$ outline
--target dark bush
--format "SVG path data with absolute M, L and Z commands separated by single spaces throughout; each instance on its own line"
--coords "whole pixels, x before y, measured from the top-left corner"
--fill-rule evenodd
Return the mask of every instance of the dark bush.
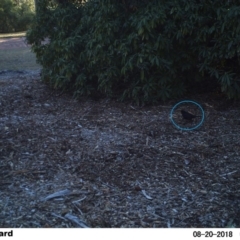
M 0 33 L 9 33 L 13 32 L 26 31 L 31 25 L 31 21 L 32 23 L 35 14 L 31 8 L 30 4 L 26 2 L 24 2 L 19 5 L 13 4 L 15 3 L 11 0 L 1 0 L 0 3 Z
M 37 56 L 38 61 L 43 67 L 42 75 L 44 80 L 54 87 L 72 91 L 75 96 L 100 94 L 121 99 L 131 99 L 137 102 L 153 102 L 181 96 L 193 82 L 200 82 L 206 79 L 217 79 L 224 93 L 230 98 L 238 98 L 240 94 L 239 62 L 240 48 L 240 8 L 235 1 L 222 1 L 218 0 L 212 1 L 190 0 L 167 1 L 123 0 L 90 0 L 84 4 L 79 0 L 72 0 L 57 2 L 40 0 L 39 13 L 32 28 L 28 31 L 27 38 Z M 45 45 L 40 42 L 46 38 L 50 38 L 50 43 Z

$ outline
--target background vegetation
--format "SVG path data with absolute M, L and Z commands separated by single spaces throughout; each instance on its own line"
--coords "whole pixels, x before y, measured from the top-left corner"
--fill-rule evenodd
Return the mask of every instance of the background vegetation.
M 73 93 L 76 98 L 83 95 L 116 97 L 121 100 L 130 99 L 138 103 L 151 103 L 161 100 L 178 97 L 193 89 L 192 87 L 197 85 L 205 89 L 215 83 L 214 88 L 219 87 L 228 98 L 240 98 L 240 7 L 237 1 L 207 0 L 167 0 L 156 1 L 136 0 L 90 0 L 86 2 L 79 0 L 57 1 L 39 0 L 38 11 L 33 25 L 27 34 L 27 38 L 37 56 L 37 60 L 43 67 L 42 76 L 43 80 L 55 88 L 59 88 Z M 50 40 L 48 44 L 41 43 L 46 37 Z
M 33 20 L 35 14 L 35 10 L 34 3 L 32 0 L 1 0 L 0 3 L 0 33 L 9 33 L 13 32 L 26 31 L 28 27 L 30 27 L 31 23 Z

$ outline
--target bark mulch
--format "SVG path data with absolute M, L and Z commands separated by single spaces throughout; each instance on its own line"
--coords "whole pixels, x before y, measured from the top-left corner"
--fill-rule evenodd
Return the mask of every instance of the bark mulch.
M 137 107 L 129 103 L 121 103 L 107 99 L 96 101 L 88 99 L 74 100 L 69 96 L 50 89 L 40 81 L 39 73 L 7 75 L 1 73 L 0 79 L 0 227 L 40 227 L 61 227 L 68 228 L 77 227 L 112 227 L 175 227 L 179 228 L 192 227 L 240 227 L 240 111 L 237 106 L 229 105 L 225 111 L 218 110 L 221 102 L 212 100 L 207 96 L 197 96 L 196 99 L 204 106 L 206 117 L 204 125 L 196 131 L 181 131 L 175 128 L 169 119 L 170 110 L 174 103 L 153 106 Z

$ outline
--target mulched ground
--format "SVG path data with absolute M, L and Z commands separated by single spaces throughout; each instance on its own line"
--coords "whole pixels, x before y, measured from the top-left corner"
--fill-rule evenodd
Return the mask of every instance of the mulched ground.
M 121 103 L 106 99 L 95 101 L 88 99 L 74 100 L 69 96 L 50 89 L 41 82 L 38 72 L 29 74 L 0 74 L 0 215 L 0 227 L 9 227 L 142 227 L 240 227 L 240 115 L 239 104 L 225 105 L 219 100 L 214 100 L 203 94 L 194 98 L 203 105 L 206 116 L 205 124 L 196 131 L 182 131 L 175 128 L 168 117 L 174 102 L 155 106 L 137 107 L 131 104 Z

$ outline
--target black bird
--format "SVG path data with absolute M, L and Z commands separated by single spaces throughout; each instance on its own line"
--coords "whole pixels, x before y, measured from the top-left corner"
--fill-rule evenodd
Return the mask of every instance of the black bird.
M 197 117 L 201 117 L 202 116 L 197 116 L 190 113 L 184 110 L 181 110 L 181 113 L 184 119 L 188 120 L 192 120 L 192 119 Z

